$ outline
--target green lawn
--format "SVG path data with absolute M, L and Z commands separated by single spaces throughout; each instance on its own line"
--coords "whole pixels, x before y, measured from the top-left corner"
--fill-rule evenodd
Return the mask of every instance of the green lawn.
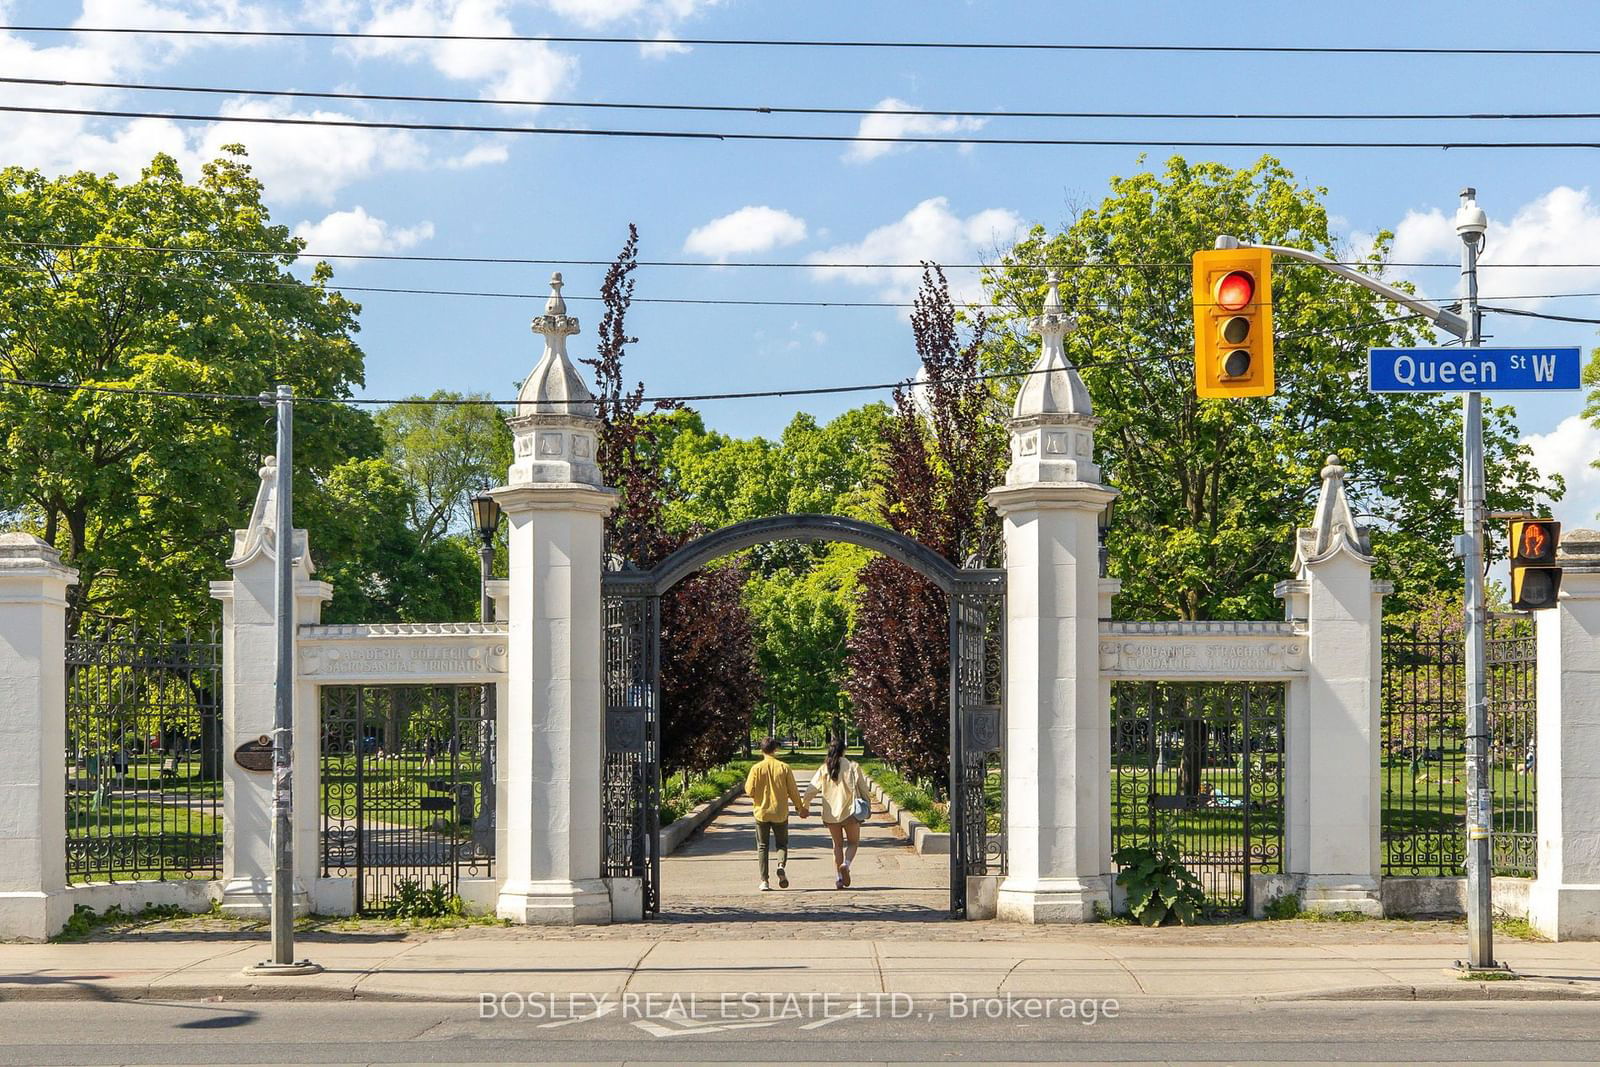
M 134 795 L 113 793 L 96 802 L 92 794 L 74 794 L 69 800 L 67 827 L 69 882 L 210 878 L 220 869 L 222 818 L 209 810 L 162 803 L 145 793 Z

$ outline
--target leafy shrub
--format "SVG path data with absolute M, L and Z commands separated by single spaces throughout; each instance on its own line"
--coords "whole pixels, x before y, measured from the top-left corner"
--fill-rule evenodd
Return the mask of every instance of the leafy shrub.
M 1198 878 L 1185 867 L 1170 835 L 1165 833 L 1153 846 L 1128 846 L 1117 850 L 1112 858 L 1122 868 L 1115 881 L 1126 889 L 1128 912 L 1144 926 L 1157 926 L 1174 920 L 1186 926 L 1199 921 L 1204 904 L 1204 893 Z
M 436 882 L 425 888 L 417 880 L 407 879 L 399 882 L 385 909 L 389 917 L 399 919 L 417 919 L 458 917 L 464 914 L 464 903 L 460 897 L 451 894 L 446 883 Z
M 1294 919 L 1300 916 L 1302 911 L 1300 899 L 1296 893 L 1285 893 L 1274 897 L 1267 901 L 1263 908 L 1264 918 L 1271 920 L 1285 920 Z

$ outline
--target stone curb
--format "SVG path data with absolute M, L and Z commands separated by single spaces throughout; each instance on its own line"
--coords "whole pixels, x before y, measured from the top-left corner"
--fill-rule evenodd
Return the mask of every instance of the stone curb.
M 743 783 L 737 783 L 719 797 L 703 803 L 659 832 L 659 848 L 661 856 L 667 856 L 675 851 L 691 836 L 717 815 L 730 803 L 744 792 Z
M 354 984 L 299 984 L 292 979 L 225 987 L 213 986 L 139 985 L 108 987 L 82 981 L 0 986 L 0 1003 L 82 1001 L 115 1002 L 160 1001 L 203 1002 L 333 1002 L 358 1000 L 395 1003 L 472 1004 L 479 1001 L 481 992 L 417 994 L 361 990 L 358 983 L 374 975 L 362 974 Z M 1225 1003 L 1258 1004 L 1294 1002 L 1427 1001 L 1600 1001 L 1600 995 L 1569 984 L 1527 980 L 1519 982 L 1462 982 L 1457 985 L 1415 986 L 1402 983 L 1308 991 L 1240 995 L 1226 992 L 1159 996 L 1126 994 L 1113 998 L 1125 1006 L 1155 1007 L 1162 1004 L 1177 1007 Z M 920 1007 L 947 1004 L 952 994 L 899 993 Z M 840 996 L 888 996 L 896 991 L 837 989 Z M 1008 995 L 991 991 L 957 990 L 967 996 L 977 998 Z M 1010 995 L 1023 999 L 1047 996 L 1041 993 L 1019 992 Z M 1071 994 L 1059 994 L 1061 998 L 1085 999 Z M 530 995 L 539 991 L 519 990 Z
M 891 798 L 870 776 L 866 775 L 873 799 L 883 806 L 890 818 L 905 836 L 909 845 L 920 855 L 948 855 L 950 851 L 950 835 L 946 832 L 934 832 Z

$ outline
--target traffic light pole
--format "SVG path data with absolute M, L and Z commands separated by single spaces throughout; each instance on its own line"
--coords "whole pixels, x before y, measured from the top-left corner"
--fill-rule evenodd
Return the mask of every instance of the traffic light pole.
M 1485 640 L 1486 622 L 1483 527 L 1485 504 L 1482 407 L 1481 393 L 1465 393 L 1463 432 L 1462 509 L 1463 530 L 1455 545 L 1463 561 L 1464 581 L 1467 796 L 1467 910 L 1469 949 L 1467 966 L 1470 970 L 1495 968 L 1492 938 L 1490 840 L 1492 820 L 1492 791 L 1487 758 L 1488 741 Z M 1462 316 L 1306 250 L 1274 245 L 1248 245 L 1227 234 L 1215 239 L 1218 249 L 1253 247 L 1318 266 L 1423 316 L 1472 348 L 1481 346 L 1481 314 L 1478 304 L 1477 262 L 1486 229 L 1486 217 L 1475 201 L 1475 189 L 1464 189 L 1456 229 L 1463 242 L 1462 275 L 1465 286 Z
M 1464 396 L 1462 509 L 1463 527 L 1459 548 L 1465 574 L 1464 603 L 1467 793 L 1466 834 L 1467 910 L 1470 970 L 1494 968 L 1491 902 L 1492 879 L 1491 860 L 1492 790 L 1487 762 L 1488 734 L 1486 696 L 1484 531 L 1485 483 L 1481 392 L 1468 392 Z M 1457 230 L 1462 242 L 1463 311 L 1469 328 L 1464 344 L 1473 349 L 1481 344 L 1481 312 L 1478 305 L 1477 261 L 1486 229 L 1486 217 L 1475 201 L 1475 189 L 1468 188 L 1462 191 L 1462 205 L 1457 217 Z

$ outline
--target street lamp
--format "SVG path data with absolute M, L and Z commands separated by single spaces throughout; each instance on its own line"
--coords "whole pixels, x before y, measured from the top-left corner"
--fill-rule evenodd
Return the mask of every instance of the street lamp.
M 472 497 L 471 502 L 474 524 L 480 539 L 480 620 L 486 622 L 494 621 L 493 601 L 489 594 L 488 583 L 491 577 L 494 555 L 494 540 L 500 523 L 501 509 L 497 501 L 485 491 Z
M 1104 509 L 1098 515 L 1097 524 L 1099 577 L 1104 578 L 1108 577 L 1108 551 L 1106 545 L 1108 532 L 1114 519 L 1115 497 L 1106 502 Z

